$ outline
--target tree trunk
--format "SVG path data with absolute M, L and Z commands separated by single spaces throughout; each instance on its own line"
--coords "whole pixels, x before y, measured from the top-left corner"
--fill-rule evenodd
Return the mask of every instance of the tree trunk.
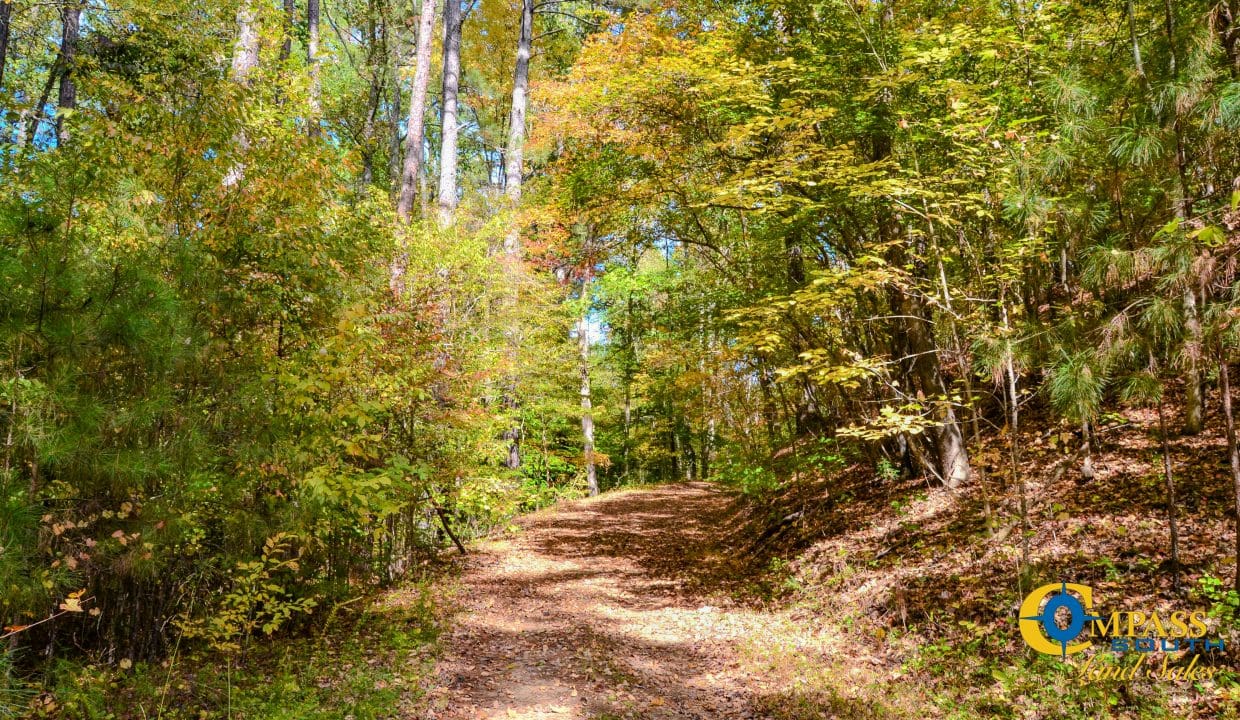
M 1082 481 L 1087 482 L 1091 481 L 1095 478 L 1095 473 L 1093 465 L 1091 435 L 1091 424 L 1084 420 L 1081 424 L 1082 444 L 1080 450 L 1082 457 L 1082 465 L 1081 469 Z
M 589 355 L 590 351 L 588 326 L 590 279 L 588 274 L 582 279 L 581 295 L 583 306 L 577 325 L 581 384 L 580 389 L 582 417 L 581 422 L 583 437 L 583 452 L 589 496 L 599 495 L 599 489 L 594 459 L 594 424 L 592 410 Z
M 424 153 L 426 104 L 430 73 L 432 42 L 437 6 L 436 0 L 422 0 L 415 49 L 415 70 L 410 95 L 410 103 L 406 131 L 405 148 L 401 170 L 396 210 L 399 220 L 407 225 L 412 219 L 412 210 L 417 189 L 421 189 L 423 211 L 425 214 L 425 169 L 422 162 Z M 402 251 L 392 265 L 393 292 L 399 296 L 408 256 Z
M 374 52 L 367 62 L 372 68 L 369 86 L 365 118 L 362 130 L 361 152 L 363 159 L 363 170 L 361 178 L 361 188 L 367 187 L 374 181 L 374 163 L 376 151 L 375 132 L 379 117 L 380 108 L 383 102 L 383 74 L 374 70 Z M 377 42 L 378 35 L 372 29 L 371 42 Z
M 399 189 L 403 158 L 401 151 L 400 121 L 403 95 L 400 79 L 400 59 L 398 55 L 398 42 L 389 42 L 389 63 L 388 72 L 391 82 L 391 95 L 387 103 L 388 143 L 388 165 L 386 178 L 388 187 L 392 192 L 393 198 Z M 387 27 L 392 28 L 394 23 L 388 23 Z
M 321 84 L 319 52 L 320 0 L 307 0 L 307 29 L 308 33 L 307 54 L 307 65 L 310 78 L 308 130 L 310 137 L 317 138 L 321 136 Z
M 1173 576 L 1173 583 L 1178 591 L 1180 583 L 1179 576 L 1180 565 L 1179 556 L 1179 541 L 1176 490 L 1173 475 L 1167 428 L 1162 397 L 1160 393 L 1157 406 L 1161 446 L 1161 450 L 1165 484 L 1167 509 L 1170 537 L 1171 565 Z
M 1185 389 L 1183 433 L 1189 435 L 1198 434 L 1203 428 L 1203 384 L 1200 368 L 1202 333 L 1195 291 L 1190 284 L 1182 291 L 1182 302 L 1185 330 L 1185 355 L 1187 362 L 1185 373 Z M 1192 203 L 1189 193 L 1186 151 L 1181 120 L 1177 101 L 1170 104 L 1172 114 L 1172 125 L 1177 196 L 1172 200 L 1176 216 L 1182 223 L 1190 216 Z M 1164 0 L 1165 23 L 1164 27 L 1169 50 L 1168 57 L 1168 73 L 1173 85 L 1178 81 L 1179 66 L 1175 33 L 1174 9 L 1171 0 Z
M 636 363 L 636 345 L 634 315 L 634 301 L 631 287 L 626 298 L 625 331 L 623 337 L 623 366 L 621 376 L 624 392 L 623 415 L 622 470 L 624 481 L 628 483 L 631 470 L 631 448 L 632 426 L 633 386 L 634 371 Z M 635 257 L 630 263 L 636 269 L 637 261 Z
M 505 194 L 511 207 L 515 209 L 520 202 L 523 167 L 523 149 L 526 131 L 526 117 L 530 55 L 532 42 L 533 0 L 521 0 L 521 14 L 518 47 L 514 72 L 514 82 L 511 101 L 509 134 L 504 159 Z M 521 248 L 519 226 L 513 217 L 506 232 L 503 246 L 508 305 L 510 310 L 516 307 L 519 301 Z M 520 467 L 520 426 L 515 426 L 504 434 L 509 444 L 506 464 L 511 470 Z M 520 344 L 520 328 L 514 317 L 505 332 L 510 363 L 515 368 Z M 515 410 L 518 406 L 516 381 L 513 377 L 504 405 Z
M 932 336 L 930 319 L 922 303 L 910 293 L 899 291 L 901 296 L 905 329 L 912 361 L 912 371 L 927 401 L 937 406 L 936 418 L 939 423 L 936 433 L 938 457 L 938 470 L 944 485 L 953 490 L 969 480 L 971 472 L 963 434 L 943 378 L 940 365 L 940 350 Z M 941 395 L 940 401 L 934 398 Z
M 1135 22 L 1135 14 L 1133 0 L 1127 0 L 1126 7 L 1131 52 L 1135 69 L 1139 78 L 1141 79 L 1143 86 L 1147 84 L 1147 80 L 1142 59 Z
M 243 86 L 249 86 L 251 73 L 258 66 L 260 47 L 260 38 L 256 13 L 253 0 L 248 0 L 238 10 L 236 18 L 238 33 L 231 67 L 233 80 Z M 245 174 L 245 162 L 239 159 L 229 170 L 221 182 L 227 187 L 239 185 Z M 244 129 L 236 131 L 233 140 L 239 155 L 243 155 L 250 145 Z
M 1021 579 L 1025 570 L 1029 566 L 1031 530 L 1029 520 L 1027 488 L 1021 466 L 1019 432 L 1019 396 L 1013 356 L 1014 350 L 1009 346 L 1005 359 L 1004 367 L 1006 378 L 1010 436 L 1010 459 L 1013 479 L 1018 488 L 1018 493 L 1021 535 Z M 1002 303 L 1004 329 L 1010 332 L 1006 302 Z
M 19 145 L 24 147 L 36 141 L 39 126 L 44 116 L 46 107 L 49 100 L 51 91 L 63 67 L 62 58 L 58 52 L 57 59 L 49 70 L 44 86 L 36 104 L 32 109 L 28 123 L 18 130 L 24 133 L 24 137 L 19 138 Z
M 245 85 L 249 85 L 249 76 L 254 68 L 258 66 L 260 46 L 260 38 L 257 18 L 253 0 L 248 0 L 238 10 L 236 18 L 238 29 L 238 35 L 234 47 L 234 53 L 232 61 L 232 76 L 234 80 Z
M 971 471 L 963 433 L 942 374 L 940 349 L 933 335 L 933 322 L 925 302 L 918 294 L 896 287 L 891 289 L 889 303 L 898 319 L 896 335 L 903 331 L 902 337 L 893 337 L 893 349 L 899 349 L 900 344 L 905 343 L 910 364 L 909 373 L 919 386 L 925 402 L 935 408 L 935 419 L 939 424 L 935 433 L 938 454 L 937 471 L 945 486 L 953 490 L 969 480 Z M 878 221 L 877 230 L 880 242 L 898 241 L 891 243 L 887 258 L 893 267 L 904 267 L 909 264 L 902 231 L 891 213 L 887 213 Z M 872 159 L 877 163 L 891 156 L 892 139 L 884 133 L 873 136 Z M 916 274 L 924 277 L 926 273 L 923 266 Z M 911 264 L 915 267 L 923 265 L 918 261 Z M 893 357 L 899 357 L 899 352 L 893 352 Z
M 61 70 L 59 80 L 58 109 L 56 120 L 57 143 L 62 145 L 68 141 L 69 134 L 63 111 L 76 109 L 76 86 L 74 74 L 77 48 L 80 30 L 80 21 L 83 5 L 77 0 L 70 0 L 62 6 L 62 36 L 60 50 Z
M 623 425 L 622 458 L 622 474 L 625 482 L 628 482 L 631 469 L 631 450 L 632 418 L 632 384 L 631 379 L 626 372 L 624 380 Z
M 458 115 L 458 96 L 460 73 L 461 13 L 459 0 L 445 0 L 444 11 L 444 34 L 442 100 L 442 137 L 440 157 L 440 173 L 438 189 L 438 218 L 441 228 L 452 224 L 457 205 Z
M 284 13 L 283 28 L 283 37 L 279 59 L 282 64 L 291 57 L 294 32 L 296 20 L 295 14 L 296 14 L 295 0 L 283 0 L 283 9 Z
M 1202 331 L 1195 290 L 1190 286 L 1185 289 L 1182 295 L 1186 336 L 1185 354 L 1188 364 L 1185 379 L 1184 419 L 1182 432 L 1187 435 L 1194 435 L 1201 432 L 1204 426 L 1204 393 L 1200 367 L 1200 359 L 1202 343 Z
M 1229 372 L 1229 359 L 1224 355 L 1219 363 L 1222 404 L 1225 418 L 1229 461 L 1232 475 L 1236 517 L 1235 523 L 1236 531 L 1236 568 L 1234 582 L 1235 591 L 1240 592 L 1240 444 L 1237 440 L 1237 434 L 1233 414 Z
M 10 35 L 12 6 L 12 0 L 0 0 L 0 91 L 3 91 L 3 82 Z
M 505 153 L 505 192 L 514 209 L 521 199 L 523 171 L 523 151 L 526 133 L 526 119 L 528 99 L 529 67 L 532 48 L 534 9 L 534 0 L 521 0 L 520 32 L 514 74 L 508 141 Z M 504 250 L 510 259 L 520 256 L 520 234 L 515 218 L 511 223 L 505 239 Z

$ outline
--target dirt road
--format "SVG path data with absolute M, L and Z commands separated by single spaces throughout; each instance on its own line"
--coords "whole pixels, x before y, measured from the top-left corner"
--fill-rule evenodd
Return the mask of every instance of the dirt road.
M 729 557 L 713 543 L 727 511 L 728 499 L 710 485 L 697 483 L 623 492 L 559 506 L 520 520 L 521 531 L 481 545 L 465 562 L 459 597 L 461 609 L 448 634 L 426 715 L 443 720 L 490 718 L 615 720 L 621 718 L 761 718 L 754 708 L 761 682 L 747 673 L 740 654 L 745 637 L 763 630 L 764 616 L 727 600 Z

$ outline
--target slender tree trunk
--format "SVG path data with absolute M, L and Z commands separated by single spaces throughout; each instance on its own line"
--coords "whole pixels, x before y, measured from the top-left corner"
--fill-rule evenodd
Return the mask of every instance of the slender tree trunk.
M 522 190 L 524 146 L 526 134 L 526 119 L 528 99 L 529 66 L 532 49 L 534 10 L 534 0 L 521 0 L 521 17 L 510 114 L 510 124 L 505 157 L 505 192 L 514 208 L 520 202 Z M 514 219 L 509 227 L 504 246 L 505 253 L 511 258 L 520 256 L 520 235 L 518 226 Z
M 1147 78 L 1144 68 L 1136 28 L 1134 5 L 1133 0 L 1127 0 L 1126 9 L 1128 24 L 1130 44 L 1135 69 L 1139 78 L 1141 79 L 1143 86 L 1147 84 Z
M 1160 394 L 1157 409 L 1158 413 L 1162 460 L 1165 484 L 1167 509 L 1170 537 L 1171 562 L 1174 584 L 1178 591 L 1180 583 L 1179 537 L 1178 526 L 1176 491 L 1172 469 L 1171 457 L 1163 401 Z
M 589 354 L 590 353 L 588 325 L 590 278 L 588 274 L 582 280 L 581 294 L 583 306 L 577 325 L 580 369 L 581 424 L 583 435 L 583 451 L 588 491 L 591 497 L 600 494 L 594 457 L 594 425 L 592 409 Z
M 1185 354 L 1188 364 L 1185 376 L 1185 392 L 1184 419 L 1182 433 L 1189 435 L 1200 433 L 1204 426 L 1204 393 L 1200 365 L 1202 342 L 1202 331 L 1195 289 L 1190 284 L 1182 293 L 1186 339 Z
M 361 187 L 367 187 L 374 181 L 374 163 L 376 151 L 375 133 L 379 118 L 379 113 L 383 100 L 383 75 L 379 72 L 373 72 L 370 79 L 365 119 L 363 124 L 361 150 L 363 158 L 363 172 L 361 178 Z M 368 64 L 374 67 L 373 53 Z M 372 32 L 371 37 L 372 41 L 377 41 L 377 36 Z
M 636 344 L 634 318 L 634 301 L 631 287 L 627 293 L 626 304 L 622 379 L 624 394 L 623 419 L 622 466 L 624 481 L 628 482 L 631 469 L 632 407 L 633 401 L 632 385 L 636 360 Z M 634 257 L 630 266 L 636 269 L 637 261 Z
M 526 130 L 526 114 L 529 68 L 532 38 L 533 0 L 521 0 L 521 16 L 510 113 L 510 123 L 507 148 L 503 157 L 504 163 L 505 193 L 511 206 L 515 208 L 520 203 L 523 166 L 523 148 Z M 504 242 L 504 271 L 508 288 L 507 304 L 510 311 L 516 308 L 519 299 L 521 248 L 518 223 L 512 218 Z M 507 467 L 514 469 L 519 467 L 521 462 L 520 447 L 521 430 L 518 424 L 504 433 L 508 443 Z M 520 326 L 514 316 L 505 331 L 510 366 L 516 366 L 520 343 Z M 518 407 L 517 382 L 515 376 L 510 379 L 505 405 L 514 412 Z
M 631 379 L 626 372 L 624 381 L 623 428 L 622 453 L 622 472 L 625 482 L 628 482 L 631 468 L 631 452 L 632 416 L 632 392 Z
M 295 0 L 283 0 L 283 9 L 284 13 L 283 28 L 283 37 L 279 59 L 282 64 L 291 57 L 294 32 L 296 21 L 296 5 Z
M 64 111 L 71 111 L 77 107 L 76 99 L 77 93 L 75 77 L 77 48 L 80 31 L 80 22 L 83 6 L 78 0 L 70 0 L 62 6 L 62 36 L 60 54 L 62 65 L 59 81 L 58 108 L 56 123 L 56 129 L 58 144 L 64 145 L 69 139 L 69 132 L 64 116 Z
M 1092 481 L 1095 476 L 1092 454 L 1091 432 L 1092 428 L 1088 421 L 1081 421 L 1082 444 L 1080 450 L 1083 457 L 1081 472 L 1083 481 Z
M 388 140 L 389 145 L 388 153 L 387 183 L 395 198 L 399 189 L 403 158 L 401 150 L 400 118 L 403 105 L 403 93 L 400 81 L 400 59 L 398 55 L 398 43 L 389 42 L 389 66 L 388 71 L 391 83 L 391 93 L 387 106 Z M 389 28 L 393 27 L 393 23 L 388 23 Z
M 14 451 L 14 428 L 18 421 L 17 394 L 15 390 L 10 396 L 10 404 L 6 432 L 3 469 L 6 478 L 11 471 Z M 20 335 L 14 358 L 20 358 L 22 349 Z M 19 366 L 16 374 L 19 381 L 22 377 L 23 373 Z
M 260 37 L 254 0 L 247 0 L 238 10 L 236 18 L 238 30 L 231 67 L 233 80 L 243 86 L 249 86 L 253 70 L 259 65 Z M 223 184 L 227 187 L 238 185 L 242 181 L 245 171 L 245 160 L 238 160 L 229 170 L 223 179 Z M 250 145 L 245 130 L 238 130 L 234 136 L 233 140 L 239 155 L 243 155 Z
M 405 150 L 397 206 L 398 217 L 407 224 L 411 219 L 416 189 L 421 176 L 425 130 L 426 101 L 430 75 L 431 55 L 437 0 L 423 0 L 416 42 L 414 75 L 411 88 Z
M 23 127 L 24 137 L 19 139 L 19 144 L 23 147 L 35 142 L 40 124 L 45 115 L 45 109 L 49 100 L 51 91 L 55 85 L 57 79 L 62 71 L 63 63 L 59 53 L 57 59 L 49 70 L 44 86 L 36 104 L 31 110 L 29 120 Z
M 12 0 L 0 0 L 0 91 L 3 91 L 3 83 L 10 35 L 12 6 Z
M 681 476 L 681 469 L 683 461 L 680 435 L 677 420 L 674 416 L 670 416 L 672 426 L 670 431 L 671 463 L 672 472 L 670 477 L 675 481 L 679 481 Z
M 1029 566 L 1030 552 L 1030 528 L 1028 507 L 1027 488 L 1021 466 L 1019 432 L 1019 396 L 1013 355 L 1015 351 L 1009 346 L 1004 365 L 1007 384 L 1007 401 L 1009 413 L 1010 437 L 1010 461 L 1014 480 L 1018 488 L 1021 535 L 1021 572 Z M 1006 302 L 1004 302 L 1002 308 L 1004 328 L 1010 331 Z
M 74 104 L 76 99 L 76 90 L 71 78 L 67 82 L 63 79 L 69 71 L 71 59 L 70 54 L 75 53 L 80 19 L 81 7 L 67 4 L 61 5 L 62 19 L 62 36 L 56 59 L 50 69 L 41 92 L 36 103 L 30 112 L 29 119 L 18 131 L 24 134 L 19 139 L 18 145 L 24 147 L 36 141 L 39 127 L 46 114 L 46 109 L 53 87 L 61 80 L 60 89 L 62 96 L 68 88 L 71 96 L 67 99 Z M 62 125 L 58 116 L 56 123 L 58 138 Z
M 452 224 L 457 204 L 458 118 L 458 97 L 460 73 L 461 11 L 459 0 L 444 0 L 444 39 L 443 60 L 441 149 L 440 156 L 440 172 L 438 190 L 438 218 L 441 228 Z
M 462 555 L 468 554 L 467 550 L 456 534 L 453 531 L 448 520 L 448 516 L 444 509 L 435 503 L 434 510 L 440 521 L 442 529 Z
M 1186 359 L 1183 433 L 1190 435 L 1199 433 L 1204 427 L 1204 395 L 1200 364 L 1202 344 L 1202 333 L 1195 290 L 1189 282 L 1182 293 L 1185 333 L 1185 355 Z M 1170 103 L 1174 141 L 1174 157 L 1177 186 L 1177 194 L 1173 201 L 1176 217 L 1182 222 L 1189 218 L 1192 202 L 1189 194 L 1186 149 L 1177 101 Z M 1173 85 L 1178 81 L 1179 60 L 1175 34 L 1176 30 L 1172 0 L 1164 0 L 1165 32 L 1169 48 L 1168 59 L 1168 72 Z
M 1240 444 L 1237 440 L 1237 435 L 1233 412 L 1229 372 L 1229 358 L 1224 354 L 1219 364 L 1222 405 L 1225 418 L 1229 462 L 1232 476 L 1236 518 L 1235 524 L 1236 534 L 1236 568 L 1234 582 L 1234 588 L 1240 593 Z
M 308 130 L 310 137 L 317 138 L 321 136 L 321 80 L 319 50 L 320 10 L 320 0 L 307 0 L 307 29 L 308 33 L 307 52 L 307 65 L 310 78 Z

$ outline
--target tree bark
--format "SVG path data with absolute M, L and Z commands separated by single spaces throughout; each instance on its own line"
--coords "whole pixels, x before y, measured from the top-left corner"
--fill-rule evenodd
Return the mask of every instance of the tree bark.
M 1082 443 L 1079 451 L 1082 456 L 1081 476 L 1083 482 L 1087 482 L 1092 481 L 1095 477 L 1095 473 L 1093 465 L 1091 435 L 1092 425 L 1087 421 L 1082 421 L 1081 426 L 1081 435 Z
M 592 407 L 589 354 L 589 342 L 588 323 L 590 278 L 588 274 L 583 277 L 581 291 L 583 307 L 577 325 L 580 369 L 581 423 L 583 438 L 583 452 L 589 496 L 599 495 L 599 488 L 594 457 L 594 425 Z
M 408 223 L 411 219 L 416 190 L 421 172 L 425 134 L 425 119 L 427 92 L 429 84 L 432 46 L 437 0 L 423 0 L 416 42 L 414 75 L 411 88 L 409 112 L 407 123 L 406 142 L 396 213 L 402 222 Z
M 238 33 L 234 48 L 231 68 L 233 80 L 244 87 L 249 87 L 253 70 L 259 65 L 260 37 L 254 0 L 247 0 L 238 10 L 236 18 Z M 229 170 L 222 181 L 224 186 L 231 187 L 239 184 L 245 176 L 245 161 L 238 161 Z M 243 129 L 237 131 L 233 140 L 239 154 L 243 154 L 249 147 L 248 137 Z
M 0 0 L 0 91 L 3 91 L 3 82 L 9 42 L 11 25 L 12 0 Z
M 459 0 L 444 0 L 444 34 L 442 100 L 442 137 L 440 157 L 440 173 L 438 189 L 438 220 L 441 227 L 452 225 L 457 204 L 458 118 L 458 97 L 460 73 L 461 11 Z
M 526 133 L 526 119 L 534 5 L 533 0 L 521 0 L 520 24 L 509 119 L 510 123 L 507 145 L 504 155 L 505 194 L 512 210 L 518 206 L 521 198 L 523 167 L 523 150 Z M 519 301 L 521 247 L 519 226 L 514 216 L 509 222 L 503 245 L 504 257 L 504 270 L 508 287 L 508 300 L 510 309 L 515 308 Z M 521 465 L 520 446 L 520 427 L 516 426 L 504 433 L 509 444 L 506 465 L 512 470 Z M 520 326 L 514 319 L 506 332 L 509 356 L 515 368 L 519 347 Z M 518 405 L 515 377 L 504 404 L 515 410 Z
M 363 161 L 363 170 L 361 178 L 361 187 L 367 187 L 374 181 L 374 163 L 377 150 L 375 140 L 376 129 L 379 119 L 380 108 L 383 103 L 384 81 L 383 73 L 377 70 L 375 54 L 372 48 L 368 58 L 368 64 L 371 68 L 365 118 L 363 125 L 360 144 Z M 379 33 L 372 24 L 370 35 L 371 44 L 378 43 Z
M 1168 435 L 1162 396 L 1160 394 L 1157 408 L 1158 414 L 1162 461 L 1163 466 L 1170 537 L 1171 565 L 1173 576 L 1173 583 L 1178 591 L 1180 583 L 1179 539 L 1176 491 L 1172 467 Z
M 1204 395 L 1200 364 L 1202 333 L 1195 290 L 1189 282 L 1181 293 L 1186 335 L 1185 342 L 1185 355 L 1186 359 L 1183 433 L 1189 435 L 1200 433 L 1204 425 Z M 1192 203 L 1189 194 L 1187 160 L 1182 126 L 1177 102 L 1172 102 L 1170 106 L 1172 115 L 1172 130 L 1175 142 L 1174 153 L 1175 170 L 1177 182 L 1177 196 L 1172 200 L 1176 217 L 1183 223 L 1190 215 Z M 1173 84 L 1178 80 L 1179 61 L 1175 33 L 1174 9 L 1171 0 L 1164 0 L 1164 27 L 1169 50 L 1168 57 L 1169 76 Z
M 1010 442 L 1010 459 L 1014 482 L 1018 487 L 1021 536 L 1021 564 L 1020 569 L 1022 580 L 1024 571 L 1029 565 L 1031 532 L 1028 509 L 1027 485 L 1021 466 L 1019 432 L 1019 395 L 1017 385 L 1017 376 L 1013 357 L 1014 349 L 1009 347 L 1005 357 L 1004 368 L 1006 379 L 1006 391 L 1009 416 Z M 1010 333 L 1010 329 L 1006 301 L 1002 301 L 1002 312 L 1004 330 Z
M 939 405 L 936 415 L 939 425 L 936 432 L 939 471 L 943 482 L 948 488 L 955 489 L 969 480 L 971 473 L 967 452 L 959 422 L 949 397 L 940 366 L 940 350 L 932 336 L 930 319 L 922 303 L 909 293 L 898 290 L 901 296 L 904 325 L 911 355 L 913 373 L 928 403 Z M 942 395 L 942 400 L 935 400 L 936 395 Z
M 232 62 L 232 76 L 234 80 L 245 85 L 249 85 L 249 76 L 259 63 L 260 40 L 258 28 L 258 21 L 254 4 L 254 0 L 248 0 L 238 10 L 236 18 L 238 29 L 238 35 L 234 47 L 234 52 Z
M 51 91 L 54 86 L 63 66 L 62 59 L 58 51 L 57 59 L 49 70 L 44 86 L 36 104 L 30 111 L 29 121 L 18 130 L 24 133 L 24 137 L 19 139 L 19 144 L 23 148 L 36 141 L 39 126 L 45 115 L 45 109 L 49 100 Z
M 1185 353 L 1188 363 L 1185 379 L 1185 392 L 1184 419 L 1182 432 L 1187 435 L 1194 435 L 1200 433 L 1204 426 L 1204 393 L 1199 361 L 1202 347 L 1202 330 L 1195 290 L 1190 286 L 1183 291 L 1182 298 L 1186 335 L 1186 346 Z
M 1135 13 L 1133 0 L 1127 0 L 1126 6 L 1131 52 L 1135 69 L 1142 82 L 1143 86 L 1147 84 L 1147 77 L 1145 72 L 1139 44 L 1135 21 Z
M 320 0 L 307 0 L 307 29 L 308 33 L 307 54 L 307 65 L 310 78 L 308 132 L 311 138 L 318 138 L 321 134 L 320 124 L 322 111 L 321 102 L 321 80 L 319 54 Z
M 295 0 L 283 0 L 284 21 L 283 22 L 283 37 L 279 59 L 282 64 L 291 57 L 294 31 L 296 19 L 295 17 L 296 11 Z
M 520 29 L 514 75 L 508 139 L 505 155 L 505 192 L 513 208 L 519 204 L 522 192 L 523 165 L 523 151 L 526 134 L 526 119 L 528 100 L 529 66 L 532 48 L 534 9 L 534 0 L 521 0 Z M 509 258 L 520 257 L 520 233 L 515 218 L 511 223 L 505 239 L 504 249 Z
M 919 386 L 925 402 L 934 407 L 938 426 L 935 433 L 938 454 L 937 471 L 946 488 L 955 489 L 970 479 L 972 473 L 962 431 L 942 374 L 940 349 L 934 337 L 932 319 L 924 299 L 897 286 L 890 291 L 890 305 L 898 317 L 897 332 L 903 331 L 903 337 L 893 337 L 893 349 L 906 342 L 912 378 Z M 899 241 L 891 244 L 888 254 L 892 267 L 905 267 L 909 262 L 901 229 L 889 211 L 879 221 L 877 227 L 880 242 Z M 891 156 L 892 140 L 885 133 L 872 136 L 872 158 L 876 163 Z M 922 267 L 917 273 L 923 277 L 927 274 Z M 924 263 L 914 262 L 915 267 Z
M 61 6 L 62 24 L 62 33 L 58 59 L 59 71 L 59 86 L 55 127 L 58 145 L 64 145 L 69 139 L 69 134 L 63 111 L 71 111 L 77 107 L 76 97 L 77 92 L 74 74 L 78 42 L 80 33 L 80 21 L 83 5 L 77 0 L 69 0 Z
M 468 554 L 467 550 L 456 534 L 452 531 L 446 511 L 436 503 L 434 507 L 435 512 L 445 533 L 453 543 L 462 555 Z
M 391 41 L 388 45 L 389 63 L 388 72 L 390 79 L 390 95 L 386 114 L 388 126 L 388 164 L 386 177 L 387 185 L 392 191 L 394 198 L 399 189 L 403 158 L 401 151 L 400 117 L 403 104 L 403 92 L 400 80 L 400 63 L 398 43 Z M 387 27 L 392 28 L 394 23 L 388 22 Z

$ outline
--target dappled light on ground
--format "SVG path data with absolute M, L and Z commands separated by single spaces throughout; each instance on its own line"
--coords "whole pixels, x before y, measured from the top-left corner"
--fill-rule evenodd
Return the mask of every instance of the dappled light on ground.
M 486 544 L 465 562 L 458 619 L 448 637 L 435 688 L 429 695 L 428 717 L 456 720 L 479 718 L 758 718 L 757 683 L 737 654 L 737 648 L 766 621 L 762 615 L 709 592 L 711 578 L 726 575 L 727 561 L 709 540 L 728 504 L 726 497 L 706 484 L 687 484 L 646 491 L 625 492 L 563 506 L 525 519 L 521 533 Z

